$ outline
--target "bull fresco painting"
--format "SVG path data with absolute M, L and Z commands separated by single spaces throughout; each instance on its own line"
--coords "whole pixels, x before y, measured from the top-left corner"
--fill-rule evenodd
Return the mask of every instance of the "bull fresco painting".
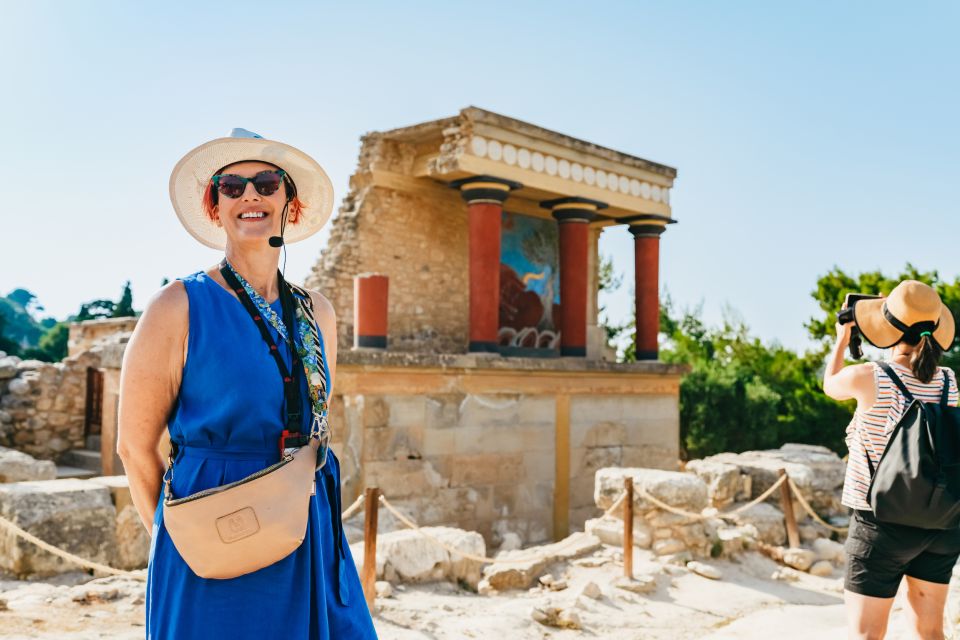
M 517 350 L 532 355 L 554 356 L 559 354 L 560 336 L 557 324 L 560 301 L 558 249 L 558 230 L 556 221 L 507 212 L 503 212 L 502 220 L 499 326 L 498 339 L 501 349 L 511 351 Z

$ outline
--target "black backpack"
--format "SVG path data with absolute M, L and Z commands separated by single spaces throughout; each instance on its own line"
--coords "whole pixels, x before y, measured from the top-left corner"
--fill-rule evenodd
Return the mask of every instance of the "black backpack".
M 948 406 L 949 388 L 949 376 L 943 370 L 944 386 L 939 403 L 928 403 L 917 400 L 887 363 L 878 363 L 903 394 L 909 404 L 891 434 L 883 454 L 875 470 L 868 454 L 867 459 L 872 479 L 867 494 L 867 500 L 879 521 L 929 529 L 950 529 L 960 527 L 960 408 Z

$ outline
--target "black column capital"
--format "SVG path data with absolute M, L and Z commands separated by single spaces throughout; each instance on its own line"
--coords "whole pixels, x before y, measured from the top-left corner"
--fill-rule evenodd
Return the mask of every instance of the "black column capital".
M 460 179 L 450 182 L 448 186 L 460 190 L 462 198 L 469 204 L 487 202 L 501 204 L 505 201 L 511 191 L 522 188 L 522 184 L 518 182 L 487 175 L 479 175 Z
M 581 197 L 564 197 L 540 202 L 540 207 L 551 210 L 552 216 L 560 222 L 589 222 L 595 219 L 597 211 L 608 207 L 608 203 Z
M 635 238 L 642 237 L 659 237 L 666 229 L 666 225 L 670 224 L 674 224 L 678 221 L 670 217 L 657 214 L 644 214 L 642 215 L 620 220 L 629 223 L 629 231 L 633 234 Z

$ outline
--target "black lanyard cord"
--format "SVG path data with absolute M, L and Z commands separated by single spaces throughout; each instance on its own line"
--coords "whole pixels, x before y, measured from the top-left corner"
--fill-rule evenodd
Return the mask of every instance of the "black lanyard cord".
M 301 368 L 295 342 L 294 321 L 294 303 L 291 292 L 278 269 L 277 275 L 281 302 L 283 321 L 286 327 L 292 355 L 293 371 L 288 370 L 279 352 L 279 348 L 267 329 L 267 321 L 238 280 L 225 259 L 220 264 L 220 273 L 228 284 L 234 291 L 254 321 L 276 364 L 283 382 L 286 411 L 286 430 L 291 433 L 299 433 L 301 429 L 301 399 L 298 378 Z

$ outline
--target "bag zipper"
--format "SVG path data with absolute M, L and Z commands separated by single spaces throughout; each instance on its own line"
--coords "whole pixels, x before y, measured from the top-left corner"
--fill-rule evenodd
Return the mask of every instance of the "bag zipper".
M 279 469 L 293 460 L 294 456 L 291 454 L 287 454 L 280 461 L 264 469 L 239 480 L 223 485 L 200 491 L 182 498 L 165 500 L 164 507 L 172 507 L 215 494 L 244 484 L 250 482 Z

